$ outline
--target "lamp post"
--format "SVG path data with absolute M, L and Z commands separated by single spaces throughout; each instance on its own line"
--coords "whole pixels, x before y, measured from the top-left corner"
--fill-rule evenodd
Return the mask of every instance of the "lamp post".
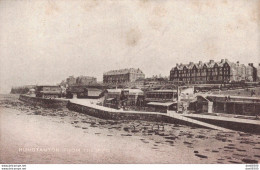
M 180 88 L 178 84 L 177 89 L 177 112 L 179 112 L 180 100 Z

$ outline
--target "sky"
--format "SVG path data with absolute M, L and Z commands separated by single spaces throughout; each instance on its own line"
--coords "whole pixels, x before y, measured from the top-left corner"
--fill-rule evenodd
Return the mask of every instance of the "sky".
M 170 69 L 178 63 L 185 63 L 202 61 L 227 59 L 234 62 L 239 61 L 244 64 L 253 63 L 257 66 L 260 61 L 260 0 L 141 0 L 60 0 L 52 1 L 42 0 L 0 0 L 0 92 L 9 92 L 11 87 L 32 84 L 55 84 L 71 75 L 77 76 L 84 75 L 97 77 L 98 81 L 102 81 L 103 73 L 110 70 L 126 68 L 140 68 L 148 78 L 153 75 L 169 76 Z

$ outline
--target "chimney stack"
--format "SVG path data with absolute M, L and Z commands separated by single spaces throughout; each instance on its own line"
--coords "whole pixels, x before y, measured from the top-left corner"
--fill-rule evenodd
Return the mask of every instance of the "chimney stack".
M 221 59 L 221 63 L 224 63 L 225 60 L 223 59 Z

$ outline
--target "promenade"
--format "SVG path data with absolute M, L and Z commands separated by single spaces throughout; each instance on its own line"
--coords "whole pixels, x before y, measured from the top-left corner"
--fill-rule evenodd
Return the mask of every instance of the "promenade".
M 176 113 L 176 112 L 174 113 L 172 112 L 168 114 L 156 112 L 149 112 L 131 111 L 118 110 L 111 108 L 109 108 L 101 106 L 96 105 L 91 103 L 92 102 L 76 99 L 73 100 L 70 100 L 70 103 L 80 105 L 83 107 L 85 106 L 91 108 L 96 109 L 100 111 L 106 111 L 107 113 L 108 114 L 112 112 L 113 113 L 119 113 L 127 115 L 127 114 L 146 115 L 164 116 L 170 118 L 176 119 L 183 122 L 183 121 L 189 124 L 196 125 L 202 127 L 218 130 L 229 132 L 233 131 L 231 130 L 214 125 L 210 124 L 200 121 L 189 118 L 184 116 L 184 115 Z
M 243 119 L 231 117 L 220 116 L 216 116 L 197 114 L 180 114 L 173 111 L 169 111 L 168 113 L 150 112 L 138 111 L 131 111 L 119 110 L 98 105 L 99 100 L 95 99 L 63 99 L 62 105 L 58 107 L 66 107 L 71 110 L 85 114 L 91 116 L 103 119 L 114 120 L 137 120 L 150 121 L 159 123 L 182 124 L 184 125 L 198 127 L 212 129 L 228 132 L 239 131 L 260 134 L 260 121 L 256 120 Z M 24 101 L 31 101 L 36 100 L 34 97 L 26 96 L 22 97 L 29 98 Z M 53 100 L 62 101 L 59 99 L 51 99 Z M 63 105 L 65 101 L 67 104 Z M 41 100 L 38 97 L 37 100 Z
M 260 156 L 259 153 L 260 144 L 258 135 L 233 131 L 217 130 L 210 128 L 203 128 L 196 126 L 190 126 L 187 121 L 182 121 L 168 116 L 164 113 L 157 114 L 156 112 L 144 114 L 131 113 L 113 109 L 107 108 L 107 111 L 98 111 L 93 107 L 105 109 L 101 106 L 96 106 L 94 101 L 81 99 L 77 99 L 77 105 L 73 99 L 68 105 L 57 108 L 43 107 L 36 104 L 32 104 L 18 100 L 18 96 L 5 96 L 0 99 L 1 115 L 1 130 L 3 133 L 0 142 L 0 153 L 1 161 L 8 163 L 21 163 L 25 162 L 30 163 L 120 163 L 199 163 L 240 163 L 248 163 L 257 162 Z M 188 120 L 185 114 L 177 114 L 173 116 L 181 116 L 180 119 Z M 135 152 L 141 152 L 136 156 Z M 111 117 L 101 117 L 105 115 Z

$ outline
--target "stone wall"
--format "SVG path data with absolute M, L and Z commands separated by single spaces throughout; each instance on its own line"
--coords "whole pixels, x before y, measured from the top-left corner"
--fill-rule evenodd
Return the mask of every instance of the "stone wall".
M 29 103 L 29 104 L 38 105 L 45 107 L 55 108 L 62 107 L 66 107 L 68 102 L 67 100 L 53 99 L 49 99 L 37 97 L 34 97 L 26 95 L 20 95 L 19 98 L 19 100 Z
M 150 113 L 144 112 L 132 113 L 128 111 L 117 111 L 119 112 L 100 110 L 102 109 L 97 109 L 86 106 L 81 105 L 69 102 L 68 101 L 68 106 L 67 104 L 68 109 L 74 111 L 89 115 L 90 116 L 91 116 L 103 119 L 114 120 L 134 120 L 151 121 L 153 122 L 164 123 L 179 124 L 191 126 L 201 127 L 201 126 L 184 121 L 170 117 L 165 114 L 157 113 Z
M 193 119 L 207 123 L 215 125 L 222 127 L 224 127 L 232 130 L 245 132 L 250 133 L 256 134 L 260 134 L 260 125 L 258 124 L 252 124 L 244 122 L 235 122 L 223 120 L 218 120 L 203 118 L 196 118 L 192 117 L 192 119 Z

